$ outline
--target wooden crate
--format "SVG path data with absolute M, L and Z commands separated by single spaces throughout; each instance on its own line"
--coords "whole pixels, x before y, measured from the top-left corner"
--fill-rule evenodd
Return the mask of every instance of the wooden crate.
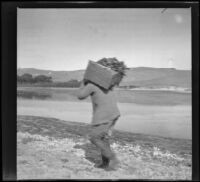
M 90 80 L 92 82 L 106 89 L 108 89 L 110 86 L 113 80 L 113 79 L 117 74 L 118 73 L 114 71 L 109 68 L 108 68 L 97 63 L 89 60 L 87 68 L 84 75 L 84 79 Z

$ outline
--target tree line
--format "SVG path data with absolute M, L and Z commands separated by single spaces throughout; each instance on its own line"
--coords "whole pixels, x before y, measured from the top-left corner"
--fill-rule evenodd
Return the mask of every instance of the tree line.
M 23 84 L 21 85 L 26 84 L 24 85 L 30 84 L 36 86 L 44 86 L 45 88 L 45 86 L 49 87 L 47 86 L 54 87 L 79 87 L 80 85 L 80 81 L 73 79 L 66 82 L 54 82 L 52 81 L 52 77 L 44 75 L 38 75 L 34 77 L 30 74 L 26 73 L 22 75 L 21 76 L 17 75 L 17 83 L 19 84 Z
M 21 76 L 17 75 L 17 82 L 22 83 L 48 83 L 52 82 L 52 77 L 50 77 L 43 75 L 38 75 L 34 77 L 30 74 L 26 73 L 22 75 Z

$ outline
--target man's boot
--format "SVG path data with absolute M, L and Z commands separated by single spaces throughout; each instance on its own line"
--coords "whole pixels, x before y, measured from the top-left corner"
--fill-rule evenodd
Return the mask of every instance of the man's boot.
M 106 168 L 107 171 L 114 170 L 115 170 L 119 167 L 119 163 L 120 163 L 118 159 L 115 157 L 111 159 L 110 159 L 109 163 Z
M 102 156 L 102 163 L 95 166 L 95 167 L 100 168 L 106 168 L 109 164 L 109 159 L 103 155 Z

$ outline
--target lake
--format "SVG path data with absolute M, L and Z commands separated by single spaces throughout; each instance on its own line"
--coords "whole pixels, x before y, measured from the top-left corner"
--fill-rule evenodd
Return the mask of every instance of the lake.
M 177 92 L 173 91 L 133 90 L 123 90 L 117 89 L 116 93 L 118 104 L 121 114 L 121 116 L 117 123 L 115 128 L 120 130 L 151 135 L 155 135 L 174 138 L 178 138 L 191 139 L 192 132 L 191 125 L 192 120 L 191 115 L 191 93 Z M 76 93 L 77 89 L 67 88 L 49 88 L 27 87 L 19 87 L 17 90 L 17 114 L 22 115 L 31 115 L 36 116 L 51 117 L 69 121 L 90 123 L 92 107 L 90 102 L 90 98 L 81 101 L 76 98 Z

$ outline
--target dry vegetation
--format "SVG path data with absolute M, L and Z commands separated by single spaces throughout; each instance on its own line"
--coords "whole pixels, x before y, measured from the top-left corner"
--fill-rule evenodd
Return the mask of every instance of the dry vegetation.
M 85 124 L 63 121 L 53 118 L 49 118 L 29 116 L 18 116 L 17 127 L 17 173 L 18 179 L 191 179 L 191 140 L 174 139 L 150 136 L 139 134 L 135 134 L 124 132 L 115 131 L 112 139 L 111 140 L 113 150 L 116 152 L 121 163 L 118 170 L 109 172 L 94 167 L 94 163 L 100 161 L 99 151 L 96 150 L 92 144 L 90 144 L 86 137 L 88 126 Z

